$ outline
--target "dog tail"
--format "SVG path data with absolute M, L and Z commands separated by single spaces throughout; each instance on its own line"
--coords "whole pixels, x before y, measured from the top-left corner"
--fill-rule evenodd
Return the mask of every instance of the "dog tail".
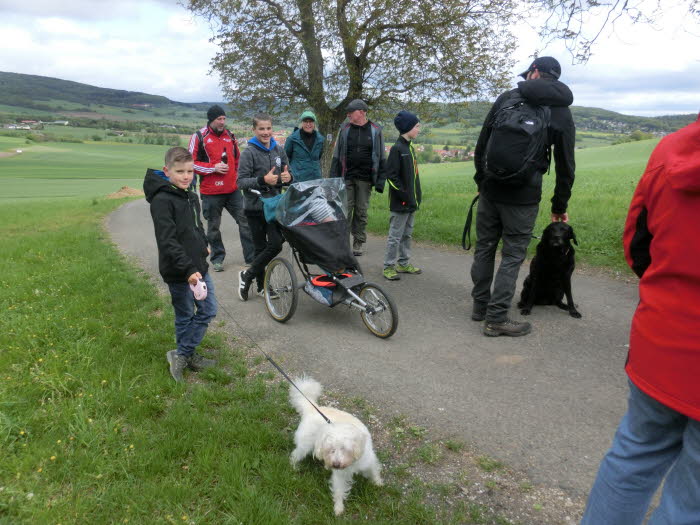
M 316 404 L 322 392 L 322 387 L 319 382 L 307 376 L 303 376 L 294 380 L 297 386 L 310 401 Z M 291 404 L 299 414 L 304 414 L 305 412 L 314 410 L 312 406 L 294 386 L 290 385 L 290 402 Z

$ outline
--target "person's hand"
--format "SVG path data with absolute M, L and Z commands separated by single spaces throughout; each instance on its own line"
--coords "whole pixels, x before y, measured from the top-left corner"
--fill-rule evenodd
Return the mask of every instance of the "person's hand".
M 196 272 L 194 273 L 188 277 L 188 283 L 192 285 L 197 285 L 198 281 L 202 279 L 202 276 L 200 272 Z
M 222 162 L 218 162 L 214 167 L 215 169 L 215 173 L 221 174 L 225 174 L 228 173 L 229 167 L 229 165 Z
M 569 217 L 567 212 L 565 212 L 560 214 L 554 213 L 551 214 L 551 221 L 554 222 L 563 222 L 567 223 L 569 221 Z
M 288 165 L 285 165 L 284 169 L 281 174 L 281 179 L 283 183 L 287 183 L 291 181 L 292 177 L 288 170 Z
M 270 186 L 275 186 L 278 182 L 279 177 L 274 173 L 275 168 L 273 167 L 264 177 L 263 179 L 266 184 Z

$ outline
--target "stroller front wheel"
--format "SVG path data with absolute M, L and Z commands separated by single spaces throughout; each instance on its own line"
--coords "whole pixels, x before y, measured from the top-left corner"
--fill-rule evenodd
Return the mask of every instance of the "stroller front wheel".
M 378 285 L 371 283 L 366 283 L 361 287 L 358 296 L 368 304 L 361 312 L 361 317 L 366 327 L 376 336 L 382 338 L 387 338 L 394 334 L 398 326 L 398 311 L 392 298 L 383 291 Z
M 296 309 L 298 297 L 297 296 L 298 292 L 296 275 L 292 266 L 286 259 L 278 257 L 272 260 L 268 265 L 266 269 L 264 278 L 265 304 L 268 312 L 273 319 L 279 322 L 285 322 L 292 317 Z

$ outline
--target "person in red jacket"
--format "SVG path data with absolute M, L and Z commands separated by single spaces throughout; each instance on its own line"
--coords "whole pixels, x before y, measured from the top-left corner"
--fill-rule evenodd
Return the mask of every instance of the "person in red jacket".
M 653 494 L 666 476 L 660 503 L 649 519 L 648 524 L 700 524 L 700 244 L 698 222 L 700 215 L 700 118 L 696 122 L 664 138 L 655 149 L 634 194 L 625 226 L 623 240 L 627 262 L 640 278 L 639 289 L 640 300 L 632 321 L 629 351 L 625 369 L 631 382 L 628 410 L 621 422 L 610 450 L 603 460 L 589 497 L 582 524 L 637 524 L 642 522 Z
M 241 244 L 245 263 L 250 264 L 254 258 L 254 247 L 249 227 L 243 212 L 244 204 L 242 195 L 238 188 L 238 165 L 240 153 L 236 137 L 225 128 L 226 118 L 224 109 L 215 104 L 207 111 L 208 125 L 192 135 L 188 149 L 193 156 L 195 173 L 200 176 L 200 192 L 202 203 L 202 211 L 207 223 L 207 236 L 211 249 L 210 260 L 215 271 L 223 271 L 223 263 L 226 253 L 220 230 L 222 212 L 225 208 L 238 224 Z

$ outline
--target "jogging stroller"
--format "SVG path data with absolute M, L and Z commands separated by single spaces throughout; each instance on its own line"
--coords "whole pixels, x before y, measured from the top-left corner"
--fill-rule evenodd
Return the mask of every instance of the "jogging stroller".
M 388 294 L 377 285 L 365 281 L 358 263 L 350 249 L 347 218 L 347 201 L 344 181 L 340 178 L 332 178 L 293 183 L 284 194 L 263 199 L 266 221 L 276 220 L 285 239 L 290 245 L 292 255 L 303 277 L 303 283 L 299 283 L 293 265 L 282 256 L 275 257 L 267 266 L 264 279 L 265 305 L 270 316 L 278 322 L 286 322 L 294 315 L 298 300 L 298 290 L 301 289 L 318 302 L 330 308 L 342 304 L 359 311 L 362 320 L 371 333 L 380 338 L 387 338 L 394 334 L 398 325 L 398 313 L 395 303 Z M 320 273 L 312 273 L 309 268 L 310 264 L 320 268 Z

